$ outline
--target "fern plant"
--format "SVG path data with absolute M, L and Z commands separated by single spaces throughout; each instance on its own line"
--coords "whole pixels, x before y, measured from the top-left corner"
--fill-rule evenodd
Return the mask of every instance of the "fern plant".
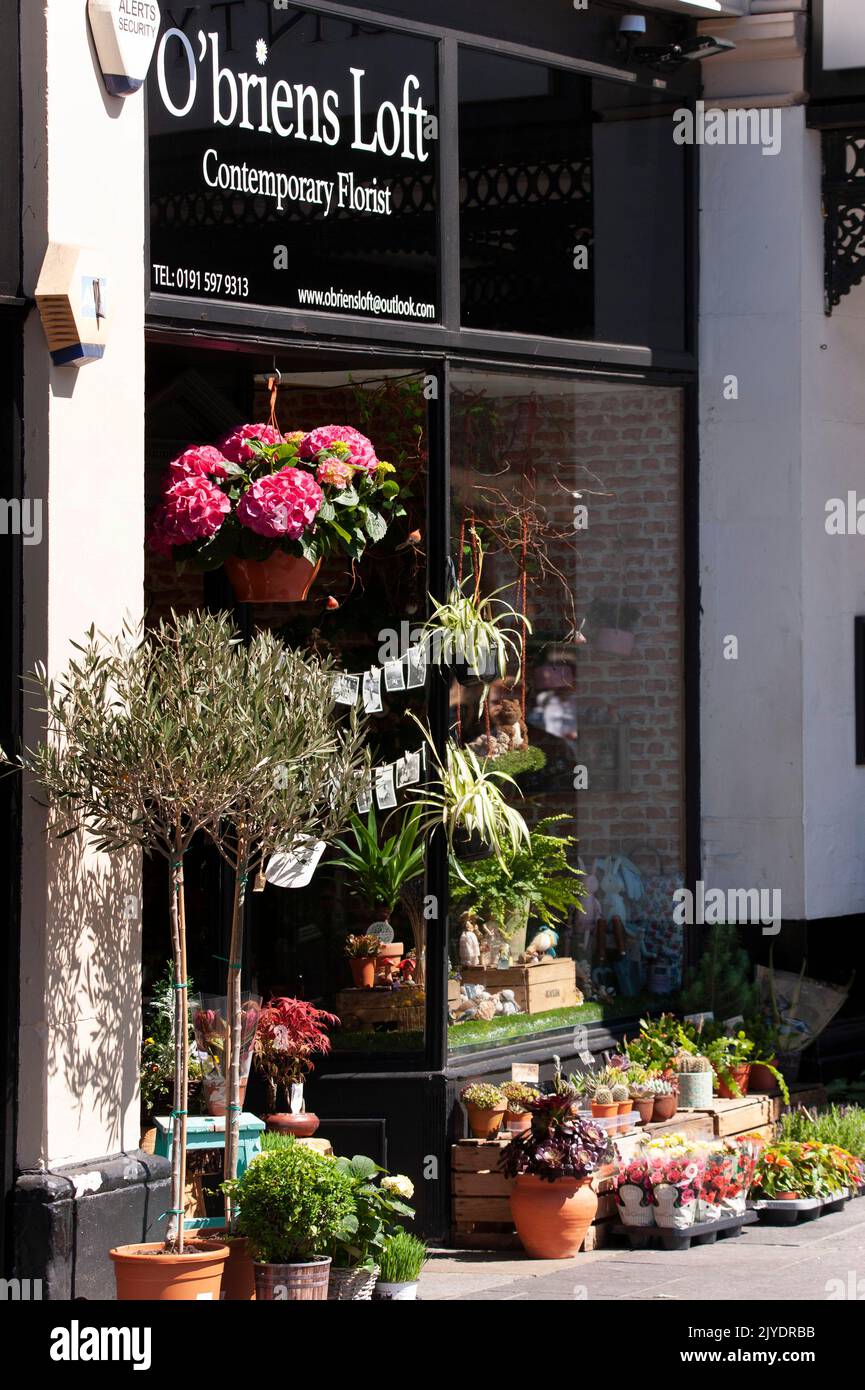
M 504 854 L 504 867 L 493 858 L 459 864 L 452 860 L 450 874 L 450 899 L 455 906 L 465 904 L 476 908 L 486 917 L 498 921 L 503 935 L 507 935 L 509 918 L 514 928 L 520 924 L 513 919 L 514 912 L 524 906 L 529 915 L 548 925 L 565 920 L 573 908 L 582 911 L 582 873 L 567 862 L 567 850 L 576 843 L 573 837 L 548 834 L 551 825 L 566 817 L 551 817 L 543 820 L 530 833 L 529 841 L 515 852 Z

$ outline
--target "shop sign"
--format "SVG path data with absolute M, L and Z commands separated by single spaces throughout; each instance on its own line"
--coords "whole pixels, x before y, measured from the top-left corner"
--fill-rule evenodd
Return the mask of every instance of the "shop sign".
M 151 287 L 156 293 L 206 299 L 239 301 L 319 312 L 435 320 L 437 119 L 435 113 L 435 46 L 425 40 L 295 8 L 278 13 L 249 2 L 242 6 L 202 5 L 166 12 L 149 83 L 151 231 Z
M 106 89 L 112 96 L 125 97 L 137 91 L 145 81 L 156 43 L 161 21 L 160 7 L 156 0 L 88 0 L 88 17 Z

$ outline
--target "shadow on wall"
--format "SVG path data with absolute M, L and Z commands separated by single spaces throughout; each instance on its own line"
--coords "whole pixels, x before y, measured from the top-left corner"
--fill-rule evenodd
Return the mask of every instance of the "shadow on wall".
M 139 854 L 133 850 L 109 856 L 95 852 L 87 837 L 79 833 L 48 844 L 48 922 L 46 962 L 46 1023 L 48 1030 L 48 1097 L 47 1136 L 48 1160 L 53 1166 L 81 1150 L 79 1135 L 92 1131 L 99 1147 L 86 1150 L 96 1157 L 123 1149 L 123 1119 L 134 1098 L 138 1082 L 140 1023 L 140 889 Z M 59 1092 L 69 1098 L 69 1108 L 59 1113 Z

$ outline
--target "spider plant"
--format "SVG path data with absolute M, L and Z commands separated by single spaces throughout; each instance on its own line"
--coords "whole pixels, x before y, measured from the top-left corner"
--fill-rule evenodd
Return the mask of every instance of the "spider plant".
M 434 785 L 412 793 L 420 809 L 419 830 L 424 834 L 439 826 L 443 828 L 457 874 L 464 879 L 455 851 L 455 838 L 458 830 L 470 837 L 475 836 L 490 849 L 507 875 L 507 856 L 515 854 L 522 844 L 530 845 L 530 832 L 522 815 L 506 801 L 501 784 L 505 782 L 518 786 L 513 778 L 480 761 L 471 749 L 459 747 L 452 739 L 448 741 L 444 760 L 440 757 L 429 732 L 413 714 L 427 741 L 435 768 Z
M 498 597 L 508 586 L 503 586 L 485 597 L 481 595 L 483 549 L 476 532 L 472 529 L 477 547 L 476 572 L 451 587 L 446 602 L 440 603 L 430 595 L 433 611 L 423 628 L 424 636 L 438 648 L 437 658 L 445 663 L 465 660 L 472 669 L 483 673 L 493 658 L 498 677 L 505 678 L 510 656 L 516 658 L 518 679 L 522 668 L 523 639 L 519 630 L 507 623 L 519 622 L 529 634 L 532 630 L 529 621 L 517 612 L 504 600 Z

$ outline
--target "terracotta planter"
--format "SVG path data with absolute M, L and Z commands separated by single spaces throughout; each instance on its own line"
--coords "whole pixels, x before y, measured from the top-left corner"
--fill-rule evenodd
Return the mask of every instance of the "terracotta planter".
M 791 1192 L 789 1193 L 785 1193 L 777 1194 L 773 1200 L 802 1200 L 802 1194 L 798 1192 Z
M 176 1255 L 164 1254 L 163 1242 L 138 1243 L 116 1247 L 109 1252 L 114 1265 L 118 1301 L 219 1301 L 224 1267 L 229 1255 L 228 1245 L 215 1240 L 189 1240 L 185 1242 L 187 1253 Z
M 513 1113 L 509 1111 L 506 1114 L 506 1127 L 509 1133 L 522 1133 L 528 1131 L 531 1127 L 531 1113 L 527 1111 L 520 1113 Z
M 739 1089 L 739 1096 L 735 1093 L 719 1075 L 718 1080 L 718 1096 L 722 1098 L 731 1099 L 744 1097 L 747 1093 L 751 1068 L 749 1063 L 743 1063 L 729 1069 L 729 1074 L 736 1083 Z
M 470 1103 L 466 1103 L 466 1108 L 471 1136 L 484 1139 L 496 1137 L 501 1127 L 506 1111 L 504 1104 L 500 1109 L 490 1109 L 482 1108 Z
M 349 959 L 354 987 L 360 989 L 370 989 L 374 987 L 376 974 L 377 962 L 377 957 L 353 957 Z
M 562 1178 L 549 1183 L 535 1175 L 521 1174 L 516 1178 L 510 1198 L 512 1216 L 523 1247 L 530 1257 L 542 1259 L 568 1259 L 577 1254 L 597 1211 L 599 1200 L 588 1179 Z
M 653 1104 L 653 1111 L 652 1118 L 653 1122 L 667 1121 L 673 1118 L 676 1113 L 678 1105 L 678 1097 L 674 1094 L 672 1095 L 655 1096 Z
M 625 1132 L 630 1126 L 630 1122 L 626 1117 L 632 1113 L 633 1109 L 633 1104 L 629 1098 L 627 1101 L 617 1103 L 618 1117 L 618 1128 L 620 1132 Z
M 239 602 L 269 603 L 276 602 L 299 602 L 305 600 L 309 590 L 319 571 L 320 561 L 314 565 L 306 559 L 277 550 L 265 560 L 258 561 L 232 556 L 225 561 L 225 570 Z
M 631 631 L 614 628 L 603 627 L 598 630 L 594 643 L 595 649 L 600 652 L 608 654 L 626 657 L 632 654 L 636 635 Z
M 593 1118 L 604 1119 L 611 1119 L 618 1116 L 618 1104 L 614 1102 L 610 1104 L 600 1104 L 593 1100 L 591 1102 L 591 1112 Z
M 308 1138 L 315 1134 L 320 1124 L 320 1118 L 314 1113 L 305 1111 L 298 1114 L 294 1114 L 286 1112 L 273 1114 L 265 1116 L 265 1123 L 268 1131 L 277 1133 L 290 1134 L 298 1138 Z
M 222 1301 L 254 1301 L 256 1297 L 255 1287 L 254 1264 L 249 1251 L 247 1238 L 239 1236 L 233 1236 L 225 1242 L 229 1252 L 223 1271 L 221 1295 Z
M 643 1125 L 650 1123 L 652 1121 L 655 1102 L 655 1098 L 651 1097 L 647 1099 L 633 1101 L 632 1103 L 639 1113 L 640 1119 L 639 1123 Z
M 330 1257 L 314 1257 L 311 1261 L 284 1264 L 255 1262 L 254 1266 L 256 1289 L 257 1301 L 327 1301 L 331 1261 Z
M 777 1082 L 772 1072 L 763 1064 L 751 1064 L 748 1085 L 748 1093 L 765 1092 L 771 1092 L 778 1089 Z M 773 1058 L 771 1063 L 777 1067 L 777 1059 Z

